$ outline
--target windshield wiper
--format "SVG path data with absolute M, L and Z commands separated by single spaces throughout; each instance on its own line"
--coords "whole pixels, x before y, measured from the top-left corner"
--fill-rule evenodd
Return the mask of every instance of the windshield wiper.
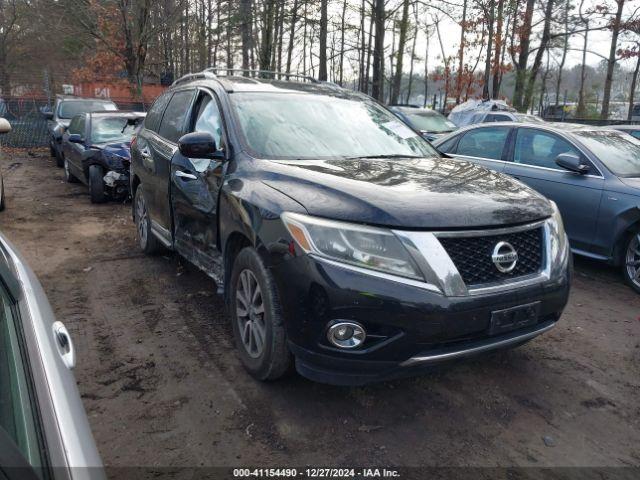
M 344 157 L 348 160 L 357 159 L 382 159 L 405 158 L 424 158 L 420 156 L 397 154 L 382 154 L 380 155 L 374 155 L 356 156 Z

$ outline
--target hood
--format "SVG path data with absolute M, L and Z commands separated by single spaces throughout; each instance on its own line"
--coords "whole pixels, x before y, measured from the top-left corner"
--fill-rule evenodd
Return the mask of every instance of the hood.
M 446 229 L 465 229 L 476 227 L 494 227 L 529 222 L 548 217 L 552 214 L 551 204 L 544 197 L 512 178 L 464 161 L 436 157 L 420 159 L 293 161 L 261 161 L 260 170 L 264 175 L 263 182 L 292 198 L 304 206 L 311 215 L 339 220 L 401 228 Z
M 445 132 L 432 132 L 426 131 L 422 130 L 424 131 L 420 131 L 422 137 L 429 141 L 433 141 L 446 135 L 452 132 L 453 130 Z
M 128 142 L 106 143 L 101 143 L 93 144 L 92 148 L 100 149 L 104 152 L 113 154 L 126 159 L 130 159 L 130 151 L 131 143 L 129 140 Z
M 640 177 L 618 177 L 619 180 L 625 185 L 635 190 L 637 190 L 636 194 L 640 194 Z
M 71 121 L 71 119 L 58 119 L 58 124 L 62 125 L 63 127 L 67 127 L 70 125 Z

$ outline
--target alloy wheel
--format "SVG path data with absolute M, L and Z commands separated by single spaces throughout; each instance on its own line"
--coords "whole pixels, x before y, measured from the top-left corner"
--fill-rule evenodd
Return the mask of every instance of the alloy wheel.
M 147 227 L 147 211 L 143 196 L 139 193 L 136 200 L 136 208 L 137 226 L 138 232 L 141 248 L 145 249 L 147 242 L 147 238 L 148 234 Z
M 640 233 L 636 233 L 629 242 L 626 254 L 626 268 L 629 279 L 636 287 L 640 288 Z
M 250 270 L 246 269 L 239 274 L 236 291 L 236 316 L 241 340 L 246 351 L 251 358 L 259 358 L 265 349 L 266 331 L 265 312 L 262 292 L 255 276 Z

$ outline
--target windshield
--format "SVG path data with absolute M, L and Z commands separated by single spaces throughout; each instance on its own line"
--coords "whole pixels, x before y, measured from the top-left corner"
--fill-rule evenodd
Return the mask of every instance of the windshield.
M 514 115 L 519 122 L 526 123 L 546 123 L 542 118 L 535 115 L 519 114 L 514 114 Z
M 604 130 L 599 132 L 595 131 L 578 132 L 574 132 L 586 147 L 590 149 L 611 172 L 622 177 L 640 177 L 640 140 L 628 135 L 617 132 Z
M 448 132 L 455 130 L 457 128 L 455 124 L 447 119 L 443 116 L 432 112 L 406 112 L 402 112 L 409 120 L 414 128 L 421 131 L 431 132 L 435 133 Z
M 142 119 L 136 119 L 134 120 L 122 117 L 93 117 L 91 125 L 91 138 L 93 143 L 102 143 L 129 142 L 136 129 L 137 125 Z
M 385 156 L 438 156 L 437 152 L 424 140 L 391 113 L 371 101 L 341 98 L 331 96 L 290 93 L 255 93 L 235 93 L 230 96 L 248 149 L 257 157 L 288 159 L 310 159 Z
M 58 113 L 59 118 L 66 119 L 70 119 L 78 114 L 96 111 L 109 111 L 118 110 L 115 104 L 111 102 L 97 101 L 81 101 L 76 100 L 72 101 L 61 102 Z

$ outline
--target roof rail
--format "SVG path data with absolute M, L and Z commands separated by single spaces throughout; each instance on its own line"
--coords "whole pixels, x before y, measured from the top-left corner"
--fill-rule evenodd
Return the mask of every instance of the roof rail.
M 283 79 L 287 80 L 292 79 L 297 79 L 307 81 L 313 83 L 320 83 L 318 80 L 310 76 L 299 74 L 274 71 L 269 70 L 249 69 L 243 69 L 219 67 L 209 67 L 203 71 L 219 76 L 239 74 L 250 77 L 256 77 L 278 79 Z
M 203 78 L 207 78 L 211 79 L 216 78 L 215 74 L 207 69 L 201 72 L 186 74 L 176 80 L 171 84 L 174 86 L 187 81 L 199 79 Z

